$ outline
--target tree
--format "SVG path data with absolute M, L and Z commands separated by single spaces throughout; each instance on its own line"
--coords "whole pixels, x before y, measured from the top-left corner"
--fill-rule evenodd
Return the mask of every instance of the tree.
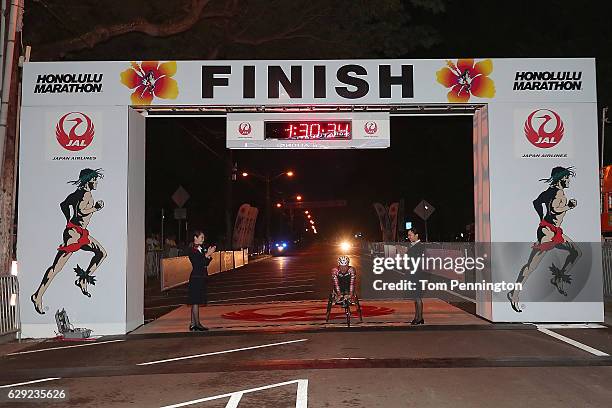
M 422 47 L 432 47 L 439 39 L 436 30 L 430 25 L 416 20 L 418 16 L 442 13 L 445 9 L 444 0 L 353 0 L 330 1 L 326 0 L 178 0 L 170 2 L 163 0 L 126 0 L 117 8 L 117 0 L 38 0 L 27 10 L 25 18 L 26 33 L 25 42 L 33 47 L 32 60 L 89 59 L 103 60 L 140 59 L 221 59 L 229 58 L 308 59 L 394 57 Z

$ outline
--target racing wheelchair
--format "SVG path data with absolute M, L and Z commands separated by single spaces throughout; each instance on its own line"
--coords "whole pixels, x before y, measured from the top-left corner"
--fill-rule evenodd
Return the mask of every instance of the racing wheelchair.
M 351 323 L 351 306 L 355 305 L 359 318 L 359 323 L 363 322 L 362 312 L 358 296 L 354 293 L 353 300 L 350 299 L 348 291 L 341 290 L 340 294 L 336 293 L 335 289 L 332 286 L 332 290 L 328 298 L 326 313 L 326 323 L 328 323 L 330 318 L 332 308 L 334 305 L 338 305 L 344 309 L 344 313 L 346 318 L 347 326 L 350 327 Z

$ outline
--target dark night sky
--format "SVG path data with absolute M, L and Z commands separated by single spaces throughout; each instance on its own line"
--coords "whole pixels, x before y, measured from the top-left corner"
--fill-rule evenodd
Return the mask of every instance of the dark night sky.
M 180 2 L 161 0 L 131 0 L 116 8 L 116 0 L 48 0 L 44 2 L 28 2 L 24 19 L 24 44 L 32 45 L 32 60 L 46 60 L 243 59 L 457 58 L 464 56 L 484 58 L 545 58 L 596 57 L 599 107 L 612 105 L 612 1 L 547 0 L 486 1 L 443 0 L 403 1 L 406 18 L 365 7 L 375 2 L 307 0 L 277 1 L 251 0 L 240 2 L 242 13 L 229 20 L 204 19 L 187 31 L 167 37 L 154 37 L 139 33 L 128 33 L 60 56 L 44 53 L 46 45 L 87 32 L 97 25 L 110 25 L 143 17 L 154 22 L 164 21 L 180 15 Z M 471 133 L 471 117 L 393 118 L 391 148 L 384 151 L 316 151 L 234 152 L 239 168 L 257 171 L 295 169 L 297 177 L 289 182 L 280 181 L 274 187 L 281 195 L 303 194 L 307 200 L 347 199 L 349 208 L 316 211 L 320 233 L 363 231 L 376 237 L 378 222 L 372 207 L 373 201 L 390 202 L 405 198 L 407 217 L 420 198 L 427 198 L 437 209 L 430 222 L 431 239 L 447 239 L 473 220 Z M 224 139 L 225 126 L 222 119 L 153 120 L 148 121 L 147 176 L 147 228 L 158 231 L 160 208 L 172 209 L 170 195 L 181 184 L 193 195 L 188 204 L 192 226 L 204 226 L 216 240 L 224 232 L 225 181 L 224 162 L 202 146 L 185 129 L 199 137 L 220 155 L 227 156 Z M 273 41 L 256 45 L 232 41 L 232 33 L 255 21 L 264 23 L 252 28 L 264 35 L 283 30 L 282 24 L 313 6 L 326 8 L 331 14 L 322 16 L 330 33 L 342 39 L 344 46 L 298 39 Z M 243 181 L 234 183 L 234 211 L 242 201 L 263 208 L 263 184 Z M 443 13 L 412 7 L 414 3 L 444 5 Z M 218 0 L 211 2 L 212 8 L 232 4 Z M 607 142 L 606 163 L 610 162 L 612 143 Z
M 280 177 L 273 185 L 273 202 L 294 197 L 299 192 L 307 201 L 347 199 L 348 207 L 313 210 L 321 237 L 335 238 L 339 234 L 366 233 L 369 238 L 380 240 L 378 220 L 372 204 L 376 202 L 389 203 L 404 198 L 407 218 L 422 226 L 411 210 L 424 198 L 437 208 L 429 223 L 430 239 L 451 239 L 454 234 L 465 230 L 465 225 L 473 222 L 473 198 L 472 127 L 471 116 L 455 117 L 396 117 L 391 120 L 391 149 L 372 150 L 256 151 L 233 150 L 234 158 L 241 170 L 263 173 L 267 170 L 278 173 L 290 168 L 297 174 L 291 179 Z M 147 193 L 148 225 L 151 230 L 158 230 L 160 207 L 164 206 L 168 212 L 172 207 L 170 196 L 179 184 L 184 186 L 193 197 L 187 205 L 192 225 L 204 226 L 215 240 L 219 240 L 224 230 L 223 212 L 225 203 L 224 176 L 224 163 L 186 132 L 197 134 L 208 146 L 225 155 L 223 134 L 225 125 L 221 119 L 183 119 L 150 119 L 147 124 Z M 264 200 L 264 183 L 255 179 L 240 178 L 233 185 L 233 215 L 239 205 L 246 202 L 263 210 Z M 274 209 L 273 226 L 279 227 L 281 211 Z M 176 223 L 172 221 L 165 226 L 167 230 L 175 229 Z M 263 222 L 263 211 L 258 219 Z

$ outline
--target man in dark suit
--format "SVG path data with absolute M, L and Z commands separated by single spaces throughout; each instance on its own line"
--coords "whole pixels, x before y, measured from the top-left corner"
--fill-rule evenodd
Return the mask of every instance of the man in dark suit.
M 423 273 L 422 268 L 418 268 L 417 270 L 411 271 L 410 280 L 415 283 L 415 290 L 409 291 L 409 298 L 414 299 L 415 309 L 415 314 L 411 324 L 414 325 L 424 324 L 423 313 L 423 305 L 421 284 L 419 280 L 423 279 Z M 420 240 L 418 231 L 414 228 L 410 228 L 407 233 L 407 236 L 410 242 L 407 252 L 408 257 L 413 258 L 419 258 L 423 256 L 425 248 L 423 244 Z

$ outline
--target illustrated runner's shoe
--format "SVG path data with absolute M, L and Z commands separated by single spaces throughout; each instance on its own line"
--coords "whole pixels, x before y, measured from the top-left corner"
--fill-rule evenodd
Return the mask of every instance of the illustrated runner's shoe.
M 512 297 L 514 293 L 514 291 L 511 291 L 507 293 L 507 298 L 509 301 L 513 310 L 516 312 L 521 313 L 522 311 L 519 307 L 518 302 L 514 302 L 513 298 Z
M 87 284 L 95 285 L 95 277 L 91 275 L 86 271 L 82 269 L 78 264 L 75 268 L 75 272 L 78 278 L 75 282 L 75 285 L 80 288 L 81 292 L 88 297 L 91 297 L 91 294 L 87 290 Z
M 549 269 L 553 273 L 550 281 L 553 286 L 555 286 L 559 293 L 565 296 L 568 295 L 564 288 L 566 284 L 570 285 L 572 281 L 571 275 L 567 274 L 562 270 L 557 267 L 553 263 Z
M 34 305 L 34 307 L 37 313 L 42 314 L 40 315 L 47 313 L 41 309 L 35 299 L 36 299 L 35 294 L 33 294 L 30 299 Z
M 75 285 L 80 288 L 81 292 L 88 297 L 91 297 L 91 294 L 86 290 L 86 286 L 84 286 L 81 284 L 82 280 L 78 279 L 76 280 L 75 281 Z

